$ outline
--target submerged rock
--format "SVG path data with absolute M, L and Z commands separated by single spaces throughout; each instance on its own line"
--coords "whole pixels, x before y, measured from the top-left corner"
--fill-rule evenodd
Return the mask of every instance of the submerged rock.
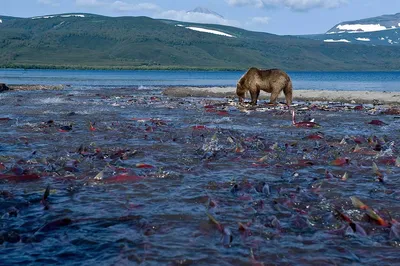
M 0 92 L 9 91 L 10 89 L 6 84 L 2 83 L 0 83 Z

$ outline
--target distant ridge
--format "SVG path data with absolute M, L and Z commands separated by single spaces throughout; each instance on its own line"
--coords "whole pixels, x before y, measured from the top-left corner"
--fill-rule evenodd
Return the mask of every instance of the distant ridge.
M 353 33 L 372 32 L 400 28 L 400 12 L 392 15 L 385 15 L 374 17 L 357 20 L 344 22 L 339 23 L 326 32 L 331 34 L 338 33 Z
M 0 25 L 0 67 L 17 68 L 59 68 L 82 69 L 191 69 L 214 70 L 245 70 L 252 66 L 262 68 L 280 68 L 285 70 L 298 71 L 400 70 L 400 47 L 358 45 L 346 43 L 327 43 L 296 36 L 280 36 L 266 33 L 249 31 L 229 26 L 194 23 L 144 17 L 111 17 L 82 13 L 67 13 L 65 14 L 39 16 L 35 18 L 7 18 L 0 16 L 3 21 Z
M 400 12 L 392 15 L 385 15 L 363 19 L 338 23 L 324 34 L 319 34 L 304 36 L 303 37 L 326 42 L 346 42 L 350 44 L 360 44 L 376 46 L 378 45 L 395 46 L 400 46 Z

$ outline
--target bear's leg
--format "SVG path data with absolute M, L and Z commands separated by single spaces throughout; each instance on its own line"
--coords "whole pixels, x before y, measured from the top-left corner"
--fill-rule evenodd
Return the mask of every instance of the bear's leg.
M 292 103 L 293 94 L 292 91 L 293 91 L 292 87 L 292 83 L 290 80 L 289 82 L 286 87 L 285 87 L 283 91 L 284 91 L 285 96 L 286 100 L 286 103 L 289 107 Z
M 257 105 L 257 100 L 259 96 L 260 92 L 259 90 L 253 91 L 254 90 L 250 91 L 251 99 L 252 99 L 251 101 L 251 105 Z
M 287 106 L 288 106 L 290 107 L 292 103 L 292 92 L 285 94 L 286 102 Z
M 275 104 L 278 97 L 280 93 L 280 91 L 274 89 L 271 94 L 270 100 L 270 104 L 271 103 Z

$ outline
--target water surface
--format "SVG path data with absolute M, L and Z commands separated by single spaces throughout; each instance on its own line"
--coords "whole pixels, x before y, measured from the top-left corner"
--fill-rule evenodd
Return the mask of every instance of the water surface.
M 398 261 L 400 228 L 389 224 L 380 225 L 362 210 L 352 205 L 350 196 L 356 196 L 377 212 L 385 221 L 400 220 L 400 169 L 395 162 L 399 156 L 400 122 L 398 116 L 385 114 L 379 107 L 367 106 L 355 110 L 353 105 L 324 104 L 295 106 L 298 121 L 313 118 L 321 127 L 309 129 L 293 127 L 290 113 L 282 106 L 271 108 L 262 104 L 256 109 L 243 109 L 226 99 L 170 98 L 162 95 L 161 89 L 153 87 L 104 88 L 99 85 L 92 88 L 70 87 L 61 91 L 17 91 L 0 94 L 0 117 L 9 119 L 0 120 L 0 254 L 2 265 L 49 265 L 53 264 L 76 265 L 262 265 L 342 265 L 395 265 Z M 221 231 L 222 226 L 230 230 L 233 240 L 226 242 L 226 231 Z M 350 217 L 351 223 L 338 216 L 337 210 Z M 351 226 L 353 222 L 366 231 L 354 231 Z M 211 223 L 206 213 L 211 214 L 220 224 Z M 383 121 L 382 125 L 368 124 L 373 120 Z M 71 76 L 58 81 L 74 81 Z M 239 222 L 244 225 L 245 230 L 239 230 Z M 379 169 L 379 174 L 373 167 L 374 162 Z M 48 185 L 50 194 L 44 198 Z M 82 85 L 85 78 L 76 82 Z
M 9 84 L 41 84 L 45 85 L 66 84 L 74 86 L 92 86 L 113 87 L 117 86 L 121 87 L 126 86 L 190 86 L 235 86 L 237 81 L 244 73 L 239 71 L 111 71 L 69 70 L 32 70 L 10 69 L 0 69 L 0 81 Z M 384 91 L 400 91 L 400 72 L 288 72 L 292 79 L 295 89 L 339 90 Z

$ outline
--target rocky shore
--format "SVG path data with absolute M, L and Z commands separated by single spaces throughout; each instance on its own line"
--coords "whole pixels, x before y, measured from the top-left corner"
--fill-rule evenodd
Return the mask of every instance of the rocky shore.
M 328 90 L 294 90 L 293 101 L 321 101 L 338 102 L 358 104 L 369 104 L 392 105 L 400 104 L 400 92 L 374 91 L 350 91 Z M 204 97 L 208 98 L 213 97 L 221 97 L 236 98 L 235 87 L 204 87 L 182 86 L 180 87 L 168 87 L 163 90 L 164 95 L 172 97 Z M 0 92 L 13 91 L 53 90 L 62 90 L 69 85 L 7 85 L 3 83 L 0 83 Z M 270 96 L 270 93 L 261 92 L 259 99 L 262 100 L 268 100 Z M 278 101 L 284 102 L 283 92 L 278 99 Z M 250 96 L 246 94 L 246 99 L 249 100 Z
M 294 90 L 294 95 L 293 97 L 294 101 L 326 101 L 363 104 L 387 104 L 392 105 L 400 103 L 400 92 L 358 91 L 345 91 L 311 90 Z M 163 91 L 164 95 L 178 97 L 236 97 L 235 93 L 236 89 L 233 87 L 170 87 Z M 268 99 L 270 95 L 264 92 L 261 92 L 259 99 Z M 284 101 L 283 92 L 278 99 L 280 101 Z M 246 95 L 247 99 L 249 99 L 249 95 Z
M 61 90 L 65 88 L 67 86 L 63 85 L 33 85 L 35 84 L 29 85 L 7 85 L 3 83 L 0 83 L 0 92 L 11 91 L 9 90 L 16 91 L 24 91 L 43 90 Z
M 0 92 L 7 91 L 11 89 L 6 85 L 7 84 L 2 83 L 0 83 Z

